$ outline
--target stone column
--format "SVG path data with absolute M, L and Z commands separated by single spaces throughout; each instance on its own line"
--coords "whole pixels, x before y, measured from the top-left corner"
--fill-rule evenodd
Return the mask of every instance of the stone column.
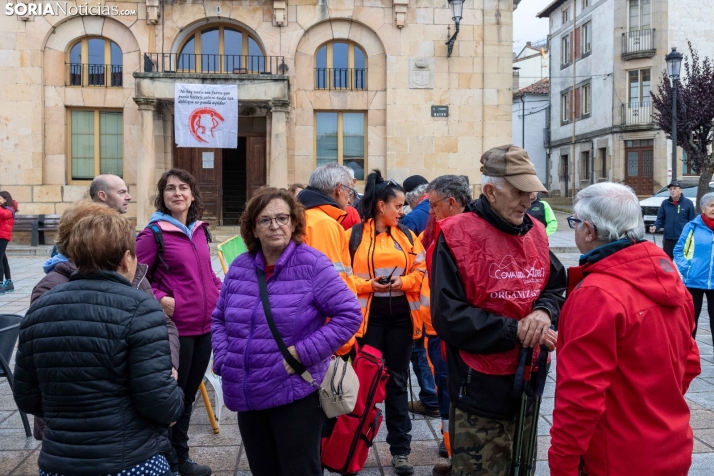
M 287 121 L 289 109 L 289 100 L 273 99 L 271 110 L 270 159 L 268 166 L 268 186 L 275 187 L 288 187 L 287 135 Z
M 156 180 L 155 175 L 156 167 L 154 142 L 154 113 L 157 102 L 156 98 L 146 97 L 134 97 L 134 101 L 138 106 L 140 113 L 140 142 L 137 149 L 137 158 L 136 177 L 137 185 L 135 198 L 137 202 L 137 230 L 141 230 L 146 226 L 153 211 L 152 198 Z

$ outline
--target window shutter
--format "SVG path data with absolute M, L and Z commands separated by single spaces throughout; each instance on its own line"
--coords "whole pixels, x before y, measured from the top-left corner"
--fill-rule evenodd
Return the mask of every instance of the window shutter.
M 569 34 L 570 38 L 570 60 L 574 62 L 575 54 L 574 33 L 575 32 L 572 32 Z
M 574 58 L 578 60 L 581 56 L 581 28 L 577 28 L 575 31 L 574 40 L 574 51 L 575 53 Z
M 581 112 L 580 108 L 581 104 L 581 88 L 577 88 L 575 91 L 574 97 L 575 103 L 575 110 L 574 114 L 575 118 L 579 118 L 581 116 Z

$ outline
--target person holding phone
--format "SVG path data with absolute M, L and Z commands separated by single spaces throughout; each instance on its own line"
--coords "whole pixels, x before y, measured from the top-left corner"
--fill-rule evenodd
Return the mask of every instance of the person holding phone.
M 380 350 L 384 355 L 386 366 L 390 371 L 385 405 L 388 434 L 387 438 L 396 475 L 413 474 L 413 466 L 409 463 L 411 422 L 409 418 L 407 377 L 414 338 L 421 337 L 422 327 L 419 311 L 420 307 L 422 283 L 426 269 L 424 248 L 413 232 L 399 223 L 399 218 L 403 215 L 404 197 L 403 188 L 393 180 L 385 181 L 376 169 L 367 177 L 365 192 L 360 204 L 360 214 L 365 217 L 364 222 L 347 231 L 349 243 L 354 243 L 353 235 L 360 237 L 352 259 L 353 275 L 363 316 L 363 323 L 357 334 L 359 345 L 369 345 Z

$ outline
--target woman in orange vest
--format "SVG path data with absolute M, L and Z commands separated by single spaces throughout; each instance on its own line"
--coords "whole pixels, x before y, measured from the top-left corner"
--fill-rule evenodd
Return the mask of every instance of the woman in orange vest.
M 408 400 L 407 377 L 414 338 L 421 337 L 420 300 L 422 284 L 426 269 L 424 248 L 413 232 L 398 223 L 403 214 L 404 192 L 401 186 L 392 180 L 386 182 L 376 170 L 367 177 L 365 192 L 360 204 L 360 213 L 365 219 L 363 223 L 347 231 L 351 246 L 353 275 L 363 316 L 363 323 L 357 334 L 359 344 L 375 347 L 382 352 L 391 375 L 387 384 L 386 409 L 387 438 L 396 475 L 413 474 L 413 468 L 408 460 L 411 438 L 411 423 L 408 412 Z M 355 249 L 352 244 L 356 242 L 352 235 L 360 237 Z

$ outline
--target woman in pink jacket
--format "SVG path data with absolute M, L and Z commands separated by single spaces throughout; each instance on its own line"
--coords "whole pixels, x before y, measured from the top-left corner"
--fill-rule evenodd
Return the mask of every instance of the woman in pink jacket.
M 208 224 L 200 220 L 204 209 L 196 179 L 185 170 L 172 169 L 162 175 L 158 183 L 155 204 L 157 211 L 150 220 L 149 225 L 137 236 L 137 260 L 148 266 L 148 275 L 155 295 L 166 313 L 175 323 L 179 333 L 180 349 L 178 375 L 178 383 L 185 396 L 184 412 L 170 432 L 173 450 L 168 459 L 172 470 L 182 475 L 207 476 L 211 474 L 210 467 L 196 463 L 189 458 L 188 430 L 193 402 L 210 360 L 211 350 L 211 316 L 216 304 L 222 283 L 212 270 L 206 229 Z

